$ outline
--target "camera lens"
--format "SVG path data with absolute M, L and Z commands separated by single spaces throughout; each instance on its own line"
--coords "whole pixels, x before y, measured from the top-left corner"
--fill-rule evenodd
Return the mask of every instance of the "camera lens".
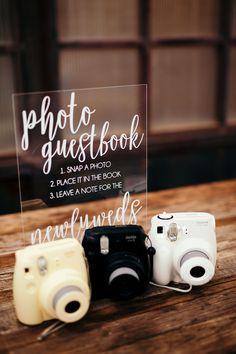
M 72 301 L 68 303 L 65 307 L 65 312 L 69 313 L 73 313 L 77 311 L 80 307 L 80 303 L 77 301 Z
M 140 285 L 140 280 L 138 274 L 133 270 L 129 268 L 125 267 L 122 267 L 117 269 L 111 274 L 109 278 L 110 292 L 116 296 L 117 296 L 122 299 L 128 299 L 134 297 L 137 293 L 139 289 Z
M 205 269 L 203 267 L 199 266 L 196 266 L 194 267 L 190 270 L 191 277 L 192 276 L 196 278 L 199 278 L 203 276 L 205 273 Z
M 68 322 L 74 322 L 78 320 L 83 316 L 87 309 L 88 302 L 80 288 L 76 286 L 67 286 L 58 290 L 54 296 L 53 299 L 52 305 L 54 309 L 56 314 L 56 318 L 60 319 L 61 321 Z
M 213 277 L 214 273 L 214 265 L 205 253 L 201 251 L 197 250 L 192 250 L 194 251 L 187 252 L 182 258 L 180 262 L 180 274 L 182 279 L 187 283 L 196 286 L 205 284 Z
M 144 265 L 140 258 L 133 254 L 129 252 L 118 252 L 108 257 L 106 265 L 105 274 L 105 281 L 107 285 L 107 290 L 110 296 L 120 300 L 125 300 L 130 299 L 134 297 L 144 290 L 148 283 L 148 275 Z

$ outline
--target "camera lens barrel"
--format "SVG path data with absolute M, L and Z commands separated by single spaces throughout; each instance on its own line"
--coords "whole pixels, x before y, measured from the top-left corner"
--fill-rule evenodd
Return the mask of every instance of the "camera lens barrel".
M 68 285 L 58 289 L 54 294 L 51 300 L 51 305 L 56 317 L 62 321 L 68 323 L 77 321 L 83 317 L 87 311 L 89 306 L 89 297 L 83 291 L 79 286 L 73 285 Z
M 128 252 L 119 252 L 109 256 L 106 263 L 105 272 L 105 282 L 109 295 L 120 300 L 125 300 L 130 299 L 138 295 L 142 291 L 146 288 L 148 281 L 147 271 L 143 263 L 138 256 Z
M 117 268 L 117 269 L 113 271 L 109 278 L 109 285 L 111 284 L 113 280 L 120 276 L 127 275 L 133 276 L 134 277 L 138 280 L 139 280 L 139 276 L 138 276 L 137 272 L 130 268 L 126 267 L 120 267 L 122 268 Z
M 61 288 L 56 294 L 53 299 L 53 308 L 55 309 L 57 304 L 64 296 L 73 291 L 77 292 L 78 294 L 78 296 L 81 292 L 80 288 L 79 288 L 75 286 L 68 286 Z M 78 301 L 74 300 L 65 305 L 65 310 L 71 302 L 75 302 L 79 304 L 78 305 L 77 311 L 80 306 L 80 303 Z M 75 312 L 70 310 L 70 313 Z M 68 312 L 67 310 L 66 312 Z
M 138 292 L 140 285 L 140 280 L 139 276 L 137 272 L 131 268 L 127 267 L 121 267 L 116 269 L 115 269 L 111 274 L 108 281 L 109 285 L 110 291 L 115 296 L 121 299 L 128 299 L 134 297 Z
M 180 262 L 181 267 L 183 263 L 188 260 L 192 258 L 193 257 L 202 257 L 208 259 L 210 258 L 207 255 L 201 251 L 193 250 L 195 251 L 191 251 L 185 254 L 182 258 Z
M 205 284 L 211 280 L 214 275 L 214 267 L 211 261 L 208 256 L 203 252 L 198 250 L 194 250 L 185 254 L 182 258 L 180 262 L 180 272 L 181 276 L 185 282 L 194 285 L 201 285 Z

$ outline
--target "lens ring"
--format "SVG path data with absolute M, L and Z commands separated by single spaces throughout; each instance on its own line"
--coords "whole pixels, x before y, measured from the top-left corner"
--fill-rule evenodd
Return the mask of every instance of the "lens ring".
M 214 276 L 215 268 L 214 264 L 208 259 L 201 257 L 194 257 L 187 259 L 182 265 L 180 269 L 180 275 L 183 280 L 187 283 L 196 286 L 203 285 L 210 281 L 213 277 Z
M 209 258 L 204 252 L 196 250 L 188 252 L 187 252 L 182 258 L 180 262 L 180 266 L 182 266 L 184 263 L 185 262 L 190 259 L 194 257 L 201 257 L 206 259 L 210 259 Z
M 138 290 L 140 286 L 140 280 L 138 274 L 132 269 L 128 267 L 121 267 L 116 269 L 110 274 L 109 280 L 110 292 L 114 294 L 115 295 L 119 294 L 120 299 L 128 299 L 134 297 Z
M 141 286 L 139 278 L 128 273 L 123 273 L 113 278 L 109 285 L 109 291 L 112 296 L 118 298 L 122 300 L 127 300 L 133 298 L 138 293 Z
M 55 295 L 53 299 L 53 303 L 52 304 L 54 309 L 55 309 L 57 304 L 61 299 L 63 297 L 67 294 L 73 291 L 80 292 L 81 292 L 81 289 L 79 287 L 75 286 L 68 286 L 61 288 Z
M 108 281 L 109 285 L 110 285 L 113 280 L 117 277 L 125 275 L 129 275 L 134 277 L 138 280 L 140 280 L 138 275 L 136 271 L 128 267 L 122 267 L 115 269 L 111 274 Z
M 118 252 L 114 253 L 107 258 L 104 270 L 105 274 L 105 282 L 106 290 L 111 297 L 121 300 L 129 299 L 135 297 L 145 289 L 148 283 L 148 267 L 143 259 L 142 259 L 137 255 L 130 252 Z
M 54 316 L 60 320 L 67 323 L 74 322 L 80 320 L 86 313 L 88 309 L 89 305 L 89 299 L 86 295 L 79 287 L 75 286 L 65 286 L 57 291 L 52 299 L 52 305 L 54 312 Z

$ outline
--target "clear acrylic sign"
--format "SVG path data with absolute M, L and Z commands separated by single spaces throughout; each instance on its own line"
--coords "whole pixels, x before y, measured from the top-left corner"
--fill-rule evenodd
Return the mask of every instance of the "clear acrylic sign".
M 13 95 L 14 114 L 22 213 L 22 225 L 26 243 L 39 243 L 66 237 L 82 238 L 86 228 L 102 225 L 131 224 L 141 224 L 140 215 L 146 212 L 146 199 L 144 195 L 147 186 L 146 163 L 146 147 L 147 143 L 146 132 L 146 84 L 145 85 L 127 86 L 22 94 Z

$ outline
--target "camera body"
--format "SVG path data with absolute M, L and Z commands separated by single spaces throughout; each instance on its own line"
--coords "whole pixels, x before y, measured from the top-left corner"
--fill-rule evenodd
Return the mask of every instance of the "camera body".
M 89 284 L 88 269 L 83 249 L 81 245 L 76 239 L 70 238 L 29 246 L 16 252 L 16 260 L 14 274 L 13 287 L 14 303 L 18 320 L 25 324 L 32 325 L 38 324 L 46 320 L 57 318 L 64 322 L 75 322 L 84 316 L 89 308 L 90 302 L 91 292 Z
M 137 225 L 119 225 L 115 226 L 111 226 L 95 227 L 91 229 L 87 229 L 82 243 L 89 265 L 92 294 L 92 298 L 111 297 L 123 300 L 133 298 L 144 290 L 148 284 L 150 276 L 150 267 L 148 253 L 145 243 L 146 236 L 142 227 Z
M 210 281 L 214 275 L 215 271 L 216 255 L 216 245 L 215 222 L 214 216 L 208 213 L 196 212 L 188 212 L 184 213 L 176 213 L 170 214 L 164 213 L 154 216 L 151 221 L 151 228 L 149 233 L 149 237 L 156 252 L 153 259 L 153 281 L 162 285 L 166 285 L 171 281 L 179 283 L 187 283 L 191 285 L 202 285 Z

